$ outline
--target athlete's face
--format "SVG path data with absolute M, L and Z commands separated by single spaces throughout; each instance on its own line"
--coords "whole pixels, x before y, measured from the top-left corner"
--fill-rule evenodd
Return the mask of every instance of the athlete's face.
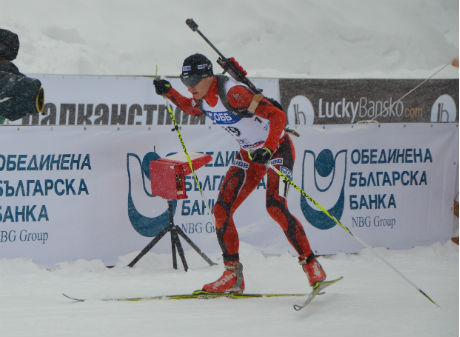
M 205 97 L 213 81 L 214 78 L 215 77 L 212 76 L 204 78 L 194 86 L 187 86 L 188 91 L 191 93 L 196 100 L 203 99 L 201 98 Z

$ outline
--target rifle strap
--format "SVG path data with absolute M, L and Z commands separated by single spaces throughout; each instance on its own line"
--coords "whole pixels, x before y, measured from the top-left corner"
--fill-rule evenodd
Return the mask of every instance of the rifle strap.
M 215 75 L 217 79 L 217 86 L 219 97 L 222 103 L 227 110 L 228 111 L 233 114 L 241 118 L 249 118 L 253 116 L 255 112 L 251 111 L 248 113 L 249 109 L 243 108 L 235 108 L 231 106 L 227 99 L 225 87 L 225 83 L 230 79 L 227 76 L 223 75 Z
M 260 102 L 264 97 L 263 94 L 259 93 L 255 95 L 254 95 L 249 106 L 247 110 L 252 113 L 255 113 L 255 111 L 258 106 Z
M 243 114 L 239 111 L 234 110 L 238 110 L 230 106 L 226 96 L 225 87 L 225 83 L 228 79 L 228 77 L 221 75 L 216 75 L 217 79 L 217 84 L 219 96 L 223 104 L 229 112 L 236 112 L 237 115 L 241 117 L 251 117 L 251 115 Z M 261 101 L 264 97 L 262 93 L 256 93 L 253 97 L 247 109 L 251 114 L 254 114 L 256 109 Z

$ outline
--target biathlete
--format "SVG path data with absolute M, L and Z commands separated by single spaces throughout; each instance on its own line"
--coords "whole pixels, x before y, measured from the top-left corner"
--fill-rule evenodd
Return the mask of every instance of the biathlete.
M 227 172 L 221 187 L 213 210 L 218 241 L 222 250 L 225 270 L 220 278 L 203 286 L 203 290 L 211 292 L 243 292 L 245 288 L 242 263 L 240 262 L 238 233 L 232 216 L 242 203 L 258 185 L 267 173 L 266 208 L 270 216 L 280 225 L 289 241 L 299 255 L 298 259 L 309 280 L 310 285 L 314 288 L 326 279 L 326 274 L 313 253 L 303 227 L 297 218 L 288 211 L 286 197 L 287 189 L 285 184 L 280 184 L 280 178 L 275 171 L 267 169 L 266 164 L 270 163 L 283 172 L 292 172 L 295 158 L 295 150 L 289 135 L 285 132 L 286 114 L 265 98 L 258 100 L 255 93 L 244 84 L 220 75 L 214 75 L 211 61 L 202 54 L 194 54 L 184 60 L 180 79 L 194 98 L 185 97 L 175 90 L 167 80 L 158 78 L 154 80 L 156 93 L 165 96 L 189 115 L 205 114 L 214 122 L 222 127 L 236 139 L 240 146 L 240 150 Z

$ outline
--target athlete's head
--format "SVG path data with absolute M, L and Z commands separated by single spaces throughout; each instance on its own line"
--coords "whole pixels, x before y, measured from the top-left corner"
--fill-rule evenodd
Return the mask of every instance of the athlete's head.
M 196 53 L 186 58 L 183 63 L 182 70 L 180 77 L 183 83 L 193 95 L 195 99 L 199 99 L 203 98 L 206 94 L 213 80 L 213 76 L 212 63 L 208 58 L 201 54 Z
M 213 76 L 212 64 L 210 60 L 202 54 L 196 53 L 186 58 L 183 63 L 181 75 L 180 77 L 185 86 L 194 86 L 204 78 L 208 77 Z

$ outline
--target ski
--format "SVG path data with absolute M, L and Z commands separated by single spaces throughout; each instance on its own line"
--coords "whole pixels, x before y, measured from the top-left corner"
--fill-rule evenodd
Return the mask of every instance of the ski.
M 308 295 L 303 293 L 219 293 L 209 292 L 201 290 L 198 290 L 188 294 L 164 295 L 155 296 L 137 297 L 123 297 L 103 298 L 99 300 L 104 301 L 123 301 L 134 302 L 138 301 L 161 300 L 171 300 L 194 299 L 204 299 L 227 298 L 233 299 L 256 298 L 290 297 L 299 297 Z M 88 299 L 74 297 L 63 293 L 62 295 L 67 298 L 75 302 L 84 302 Z
M 342 276 L 338 278 L 333 280 L 320 282 L 307 297 L 303 304 L 299 305 L 296 304 L 293 306 L 296 311 L 298 311 L 302 309 L 311 303 L 316 296 L 324 294 L 323 290 L 329 286 L 334 284 L 339 281 L 344 277 Z

